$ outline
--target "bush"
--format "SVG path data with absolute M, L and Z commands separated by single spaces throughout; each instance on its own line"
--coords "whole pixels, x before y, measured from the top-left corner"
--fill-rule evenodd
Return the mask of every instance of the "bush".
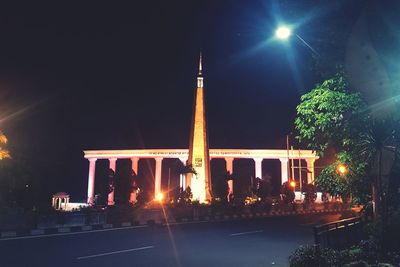
M 363 261 L 356 261 L 358 262 L 353 262 L 343 265 L 343 267 L 367 267 L 370 265 L 367 262 Z
M 284 203 L 287 204 L 293 203 L 293 202 L 295 198 L 295 194 L 293 190 L 293 188 L 291 188 L 288 182 L 284 182 L 281 187 L 280 192 L 282 194 Z
M 305 184 L 307 185 L 303 185 L 302 190 L 303 195 L 304 193 L 304 199 L 305 203 L 309 204 L 314 203 L 317 197 L 317 191 L 315 185 L 311 184 Z
M 315 246 L 301 246 L 297 249 L 295 251 L 289 258 L 289 266 L 294 267 L 307 267 L 316 266 L 325 267 L 338 266 L 338 252 L 332 249 L 323 249 L 318 246 L 314 245 Z

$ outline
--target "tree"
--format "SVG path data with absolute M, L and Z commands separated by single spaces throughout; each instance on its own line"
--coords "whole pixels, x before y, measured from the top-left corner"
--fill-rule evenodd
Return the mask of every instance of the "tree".
M 363 112 L 365 105 L 362 100 L 359 93 L 352 93 L 342 73 L 338 73 L 333 78 L 329 79 L 318 85 L 312 90 L 301 97 L 301 102 L 297 107 L 297 116 L 295 120 L 295 127 L 299 133 L 298 140 L 307 142 L 309 148 L 322 155 L 327 148 L 332 146 L 338 151 L 343 149 L 347 149 L 353 145 L 358 137 L 361 128 L 368 117 L 368 113 Z
M 186 174 L 191 173 L 195 175 L 197 174 L 195 169 L 194 168 L 192 164 L 185 164 L 181 161 L 179 159 L 178 164 L 177 171 L 180 176 L 181 179 L 185 179 L 186 175 Z M 186 185 L 186 187 L 190 186 L 191 185 Z M 185 190 L 183 187 L 182 190 Z
M 212 187 L 214 200 L 216 198 L 219 198 L 222 202 L 226 202 L 229 193 L 228 180 L 231 176 L 229 172 L 225 172 L 215 177 L 217 179 L 213 179 L 213 185 Z
M 184 203 L 190 203 L 193 196 L 192 193 L 190 186 L 187 186 L 185 190 L 182 191 L 181 195 L 181 199 L 183 202 Z
M 386 214 L 388 200 L 387 195 L 394 199 L 398 198 L 396 192 L 400 185 L 397 180 L 400 173 L 399 151 L 400 137 L 400 126 L 399 119 L 394 117 L 396 112 L 386 117 L 371 113 L 370 108 L 362 100 L 360 94 L 353 92 L 347 84 L 342 74 L 338 74 L 326 81 L 302 97 L 302 101 L 297 108 L 297 117 L 295 121 L 296 128 L 299 132 L 299 139 L 307 142 L 309 147 L 322 155 L 327 147 L 333 147 L 337 152 L 337 161 L 324 169 L 319 177 L 317 177 L 316 182 L 320 189 L 325 190 L 333 195 L 347 196 L 351 193 L 354 197 L 362 202 L 366 202 L 371 192 L 375 208 L 375 216 L 379 216 L 380 210 Z M 350 171 L 343 177 L 337 174 L 336 168 L 339 163 L 345 163 Z
M 368 130 L 364 133 L 362 135 L 358 143 L 357 152 L 365 161 L 367 163 L 368 173 L 371 179 L 372 185 L 372 195 L 375 206 L 375 216 L 381 215 L 381 209 L 385 216 L 387 209 L 387 194 L 391 185 L 395 190 L 399 187 L 395 180 L 399 178 L 394 175 L 395 168 L 392 170 L 395 160 L 399 160 L 398 156 L 400 144 L 399 140 L 400 132 L 399 121 L 391 117 L 388 118 L 380 119 L 373 119 Z M 395 194 L 390 195 L 395 196 Z
M 262 178 L 264 179 L 256 178 L 256 193 L 257 197 L 264 199 L 271 196 L 272 187 L 271 186 L 271 176 L 267 175 Z
M 338 174 L 337 169 L 337 165 L 336 161 L 335 163 L 329 165 L 323 169 L 320 175 L 316 177 L 315 183 L 317 184 L 319 189 L 330 194 L 332 196 L 337 197 L 341 197 L 346 198 L 350 193 L 350 184 L 346 178 Z
M 287 204 L 292 204 L 295 198 L 295 194 L 293 188 L 288 184 L 290 183 L 286 182 L 284 183 L 283 183 L 280 190 L 280 194 L 282 195 L 283 199 L 283 201 Z
M 302 194 L 304 194 L 304 200 L 306 204 L 310 204 L 314 203 L 317 197 L 317 191 L 315 185 L 311 184 L 306 184 L 302 186 Z
M 359 93 L 354 92 L 349 86 L 342 73 L 338 73 L 332 78 L 325 81 L 309 92 L 301 97 L 301 102 L 297 108 L 297 116 L 295 120 L 295 126 L 299 133 L 298 139 L 307 143 L 308 147 L 316 151 L 319 155 L 323 155 L 327 148 L 333 148 L 337 153 L 335 162 L 325 168 L 322 172 L 316 179 L 316 183 L 319 188 L 335 196 L 347 197 L 351 191 L 356 198 L 365 200 L 369 190 L 362 186 L 358 187 L 354 186 L 369 182 L 366 176 L 366 161 L 360 154 L 357 149 L 364 133 L 368 131 L 371 117 L 366 106 Z M 339 163 L 345 164 L 349 167 L 349 171 L 345 178 L 337 174 L 336 168 Z

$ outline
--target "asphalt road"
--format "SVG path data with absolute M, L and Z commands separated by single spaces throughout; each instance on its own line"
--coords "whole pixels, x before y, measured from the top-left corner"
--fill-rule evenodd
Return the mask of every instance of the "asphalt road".
M 0 267 L 27 266 L 31 267 L 62 266 L 110 266 L 114 267 L 137 266 L 195 266 L 208 267 L 217 266 L 221 267 L 248 266 L 254 267 L 263 266 L 287 266 L 287 258 L 295 248 L 302 244 L 309 244 L 313 243 L 312 232 L 312 226 L 319 223 L 337 220 L 341 215 L 310 215 L 298 217 L 263 218 L 225 222 L 203 222 L 178 224 L 167 226 L 143 226 L 119 229 L 110 229 L 93 232 L 83 232 L 0 240 Z

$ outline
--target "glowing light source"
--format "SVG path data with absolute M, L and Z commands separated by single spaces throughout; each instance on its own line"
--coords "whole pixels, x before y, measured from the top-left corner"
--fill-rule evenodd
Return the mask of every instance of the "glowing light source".
M 291 182 L 290 180 L 290 186 L 294 188 L 296 187 L 296 183 L 293 179 Z
M 164 194 L 160 192 L 160 193 L 157 194 L 155 199 L 159 202 L 162 202 L 164 198 Z
M 342 164 L 340 164 L 337 166 L 337 170 L 341 176 L 342 175 L 343 175 L 347 173 L 347 171 L 348 171 L 346 166 Z
M 292 33 L 290 28 L 286 26 L 280 26 L 280 28 L 279 26 L 275 32 L 275 36 L 279 39 L 284 40 L 288 39 L 291 35 Z

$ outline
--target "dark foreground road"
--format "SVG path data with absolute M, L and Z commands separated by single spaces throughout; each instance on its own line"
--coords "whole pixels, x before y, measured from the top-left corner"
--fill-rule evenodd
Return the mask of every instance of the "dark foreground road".
M 300 217 L 267 218 L 225 222 L 212 222 L 177 224 L 169 227 L 165 226 L 136 227 L 120 229 L 103 230 L 96 232 L 73 233 L 58 235 L 0 240 L 0 267 L 25 266 L 34 267 L 59 266 L 109 266 L 113 267 L 138 266 L 199 266 L 203 267 L 222 266 L 247 266 L 251 267 L 266 266 L 287 266 L 287 258 L 295 248 L 302 244 L 312 244 L 312 225 L 339 219 L 341 215 L 309 215 Z

